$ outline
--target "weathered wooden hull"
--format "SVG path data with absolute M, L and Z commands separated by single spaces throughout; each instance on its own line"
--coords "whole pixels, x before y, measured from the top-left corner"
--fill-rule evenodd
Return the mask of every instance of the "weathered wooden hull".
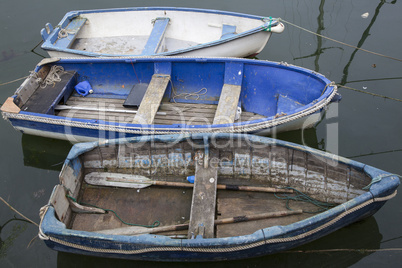
M 315 72 L 283 63 L 231 58 L 152 58 L 62 59 L 36 68 L 34 76 L 27 79 L 12 97 L 2 107 L 3 117 L 9 120 L 15 128 L 28 134 L 69 140 L 73 142 L 130 137 L 140 135 L 157 134 L 198 133 L 203 132 L 218 133 L 250 133 L 266 135 L 273 131 L 279 132 L 312 127 L 320 120 L 320 112 L 336 97 L 336 86 L 323 76 Z M 163 73 L 170 78 L 158 103 L 141 103 L 138 109 L 124 106 L 131 93 L 140 85 L 148 86 L 147 91 L 157 75 Z M 65 80 L 55 83 L 57 90 L 52 84 L 42 89 L 37 83 L 36 78 L 44 69 L 59 66 L 65 69 Z M 74 89 L 75 84 L 84 80 L 90 82 L 94 92 L 83 98 Z M 153 116 L 146 120 L 136 114 L 144 107 L 142 114 L 145 118 L 152 113 L 149 104 L 157 108 Z M 235 119 L 239 109 L 243 112 Z M 155 99 L 149 98 L 151 102 Z
M 143 8 L 110 9 L 100 10 L 71 11 L 66 15 L 55 29 L 48 23 L 41 33 L 44 40 L 42 48 L 48 52 L 51 57 L 86 57 L 145 56 L 190 56 L 243 57 L 258 54 L 266 45 L 272 33 L 281 33 L 284 29 L 283 24 L 274 19 L 269 19 L 263 17 L 224 11 L 183 8 L 161 7 L 147 7 Z M 161 26 L 157 24 L 164 18 L 169 21 Z
M 370 166 L 310 148 L 283 141 L 249 135 L 209 134 L 181 135 L 145 136 L 127 140 L 112 140 L 100 143 L 87 143 L 74 146 L 70 153 L 60 174 L 60 185 L 56 186 L 48 205 L 43 208 L 39 235 L 50 248 L 61 251 L 95 256 L 154 261 L 209 261 L 230 260 L 255 257 L 280 252 L 313 241 L 345 226 L 374 214 L 387 200 L 393 197 L 400 182 L 397 176 Z M 208 238 L 173 238 L 161 234 L 123 235 L 104 234 L 101 230 L 108 226 L 114 228 L 118 227 L 109 216 L 82 216 L 76 213 L 74 218 L 68 208 L 63 208 L 64 190 L 69 189 L 68 194 L 76 196 L 84 202 L 91 191 L 95 192 L 90 202 L 109 200 L 109 205 L 115 209 L 129 204 L 125 209 L 139 207 L 145 202 L 133 202 L 133 196 L 141 196 L 148 198 L 144 205 L 149 207 L 136 212 L 123 209 L 125 218 L 144 219 L 155 212 L 156 206 L 164 202 L 157 199 L 166 196 L 166 189 L 153 186 L 142 190 L 87 186 L 83 179 L 89 172 L 96 171 L 120 172 L 146 175 L 154 179 L 165 177 L 169 174 L 175 178 L 182 178 L 193 173 L 199 160 L 197 157 L 199 149 L 209 156 L 209 165 L 216 165 L 218 174 L 218 183 L 252 185 L 295 188 L 317 199 L 340 204 L 328 210 L 299 218 L 270 219 L 253 222 L 234 223 L 235 227 L 216 227 L 216 237 Z M 272 200 L 264 200 L 265 193 L 254 194 L 249 191 L 243 198 L 254 196 L 250 201 L 255 205 L 248 207 L 248 211 L 257 211 L 260 202 L 266 206 L 264 210 L 268 211 L 276 206 Z M 234 191 L 224 191 L 217 196 L 217 218 L 225 217 L 225 210 L 222 204 L 234 203 L 232 198 L 225 201 L 225 197 L 237 195 Z M 174 214 L 189 216 L 176 212 L 183 207 L 182 201 L 167 205 L 147 221 L 151 223 L 158 216 Z M 115 195 L 121 190 L 128 199 L 111 197 L 109 194 Z M 163 191 L 154 202 L 149 198 L 159 191 Z M 187 191 L 179 189 L 176 196 L 185 196 Z M 96 203 L 104 207 L 107 203 Z M 235 206 L 243 206 L 236 201 Z M 114 208 L 112 203 L 119 203 Z

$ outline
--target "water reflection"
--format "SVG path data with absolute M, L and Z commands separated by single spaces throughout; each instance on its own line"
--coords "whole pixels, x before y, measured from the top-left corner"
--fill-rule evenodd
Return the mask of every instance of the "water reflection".
M 166 263 L 137 261 L 121 260 L 93 257 L 60 252 L 58 253 L 57 264 L 57 268 L 84 267 L 108 267 L 112 266 L 119 267 L 133 267 L 137 266 L 142 267 L 156 268 L 165 267 L 210 267 L 266 267 L 270 265 L 275 265 L 275 267 L 321 267 L 325 266 L 338 267 L 348 267 L 363 258 L 373 253 L 361 249 L 378 249 L 382 238 L 376 221 L 374 217 L 370 217 L 365 220 L 361 221 L 339 230 L 325 237 L 290 251 L 273 255 L 257 258 L 235 261 L 204 263 Z M 326 252 L 325 249 L 352 249 L 349 251 L 336 251 Z
M 12 248 L 14 243 L 18 236 L 24 232 L 26 230 L 28 221 L 23 219 L 19 219 L 14 217 L 8 220 L 0 226 L 0 259 L 1 259 L 7 256 L 7 251 L 11 248 Z
M 23 134 L 21 141 L 24 159 L 24 165 L 42 169 L 51 170 L 60 170 L 68 153 L 72 146 L 70 142 L 62 140 L 53 139 Z

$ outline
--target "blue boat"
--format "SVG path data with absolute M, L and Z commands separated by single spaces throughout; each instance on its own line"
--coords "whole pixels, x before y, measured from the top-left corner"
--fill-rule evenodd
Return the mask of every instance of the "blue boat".
M 398 176 L 365 164 L 296 144 L 259 136 L 240 134 L 188 134 L 180 135 L 142 136 L 129 139 L 120 139 L 77 144 L 71 149 L 60 174 L 60 183 L 54 189 L 48 204 L 42 208 L 39 235 L 51 249 L 60 251 L 105 257 L 155 261 L 221 261 L 255 257 L 287 250 L 320 238 L 348 225 L 372 215 L 394 196 L 400 183 Z
M 71 11 L 67 13 L 55 28 L 49 23 L 42 29 L 41 34 L 44 41 L 42 49 L 46 50 L 51 57 L 81 57 L 152 56 L 187 56 L 242 57 L 256 55 L 265 47 L 272 33 L 281 33 L 284 29 L 284 25 L 277 20 L 271 18 L 231 12 L 190 8 L 162 7 L 140 7 L 134 8 Z
M 336 85 L 322 75 L 313 71 L 283 63 L 233 58 L 198 58 L 158 57 L 156 58 L 128 58 L 46 59 L 41 62 L 11 97 L 6 100 L 1 108 L 3 116 L 17 129 L 27 134 L 68 140 L 76 142 L 129 137 L 143 135 L 208 132 L 213 133 L 253 133 L 266 135 L 274 131 L 279 132 L 311 127 L 321 120 L 321 112 L 332 101 L 338 98 Z

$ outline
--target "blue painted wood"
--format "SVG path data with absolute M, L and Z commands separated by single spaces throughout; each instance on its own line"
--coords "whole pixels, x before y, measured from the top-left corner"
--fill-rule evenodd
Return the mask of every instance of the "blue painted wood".
M 247 127 L 252 124 L 259 123 L 266 123 L 274 121 L 279 101 L 280 111 L 286 111 L 287 115 L 292 115 L 298 111 L 310 109 L 315 103 L 328 99 L 335 90 L 334 86 L 326 86 L 331 82 L 327 78 L 310 70 L 294 66 L 287 66 L 274 62 L 235 58 L 228 59 L 224 58 L 142 58 L 127 59 L 113 58 L 63 59 L 49 65 L 56 65 L 61 66 L 67 71 L 73 71 L 77 73 L 76 82 L 88 81 L 95 92 L 84 98 L 126 99 L 134 85 L 140 83 L 148 84 L 155 73 L 171 74 L 171 79 L 164 96 L 164 101 L 188 103 L 195 103 L 218 104 L 222 88 L 224 83 L 242 86 L 239 100 L 243 111 L 256 113 L 266 116 L 266 118 L 229 124 L 215 125 L 185 125 L 179 122 L 172 125 L 140 125 L 69 118 L 69 122 L 89 123 L 91 126 L 72 127 L 73 132 L 78 138 L 95 137 L 99 133 L 104 133 L 104 129 L 113 126 L 110 132 L 106 131 L 106 137 L 129 136 L 138 135 L 145 131 L 164 131 L 168 133 L 201 131 L 213 127 L 215 131 L 222 131 L 223 127 Z M 58 125 L 63 125 L 67 124 L 64 117 L 52 116 L 48 119 L 47 115 L 22 111 L 22 115 L 31 117 L 9 120 L 15 126 L 25 127 L 25 131 L 40 129 L 44 132 L 39 135 L 50 136 L 59 131 Z M 281 94 L 293 101 L 287 103 L 277 97 Z M 301 107 L 294 106 L 296 102 L 305 105 Z M 194 95 L 187 96 L 182 93 L 190 93 Z M 38 66 L 35 71 L 39 71 L 42 67 Z
M 155 20 L 153 29 L 143 50 L 141 54 L 142 55 L 150 55 L 158 53 L 158 51 L 163 41 L 164 36 L 170 20 L 169 18 L 164 18 L 160 17 L 162 18 L 156 18 Z
M 177 142 L 185 140 L 199 144 L 206 140 L 233 139 L 241 139 L 251 142 L 277 146 L 295 150 L 330 161 L 335 161 L 346 165 L 353 169 L 361 171 L 374 180 L 380 175 L 382 179 L 371 185 L 368 191 L 350 200 L 331 209 L 295 223 L 284 226 L 273 226 L 258 230 L 253 234 L 222 238 L 196 239 L 171 239 L 162 235 L 141 235 L 135 236 L 113 235 L 106 235 L 98 233 L 68 229 L 65 225 L 56 218 L 54 209 L 50 204 L 40 226 L 42 237 L 47 245 L 55 250 L 95 256 L 154 261 L 181 261 L 185 262 L 231 260 L 254 257 L 285 251 L 325 236 L 343 227 L 372 215 L 384 205 L 385 201 L 377 202 L 370 202 L 378 198 L 394 193 L 400 182 L 397 176 L 371 166 L 301 145 L 275 139 L 250 135 L 232 134 L 193 134 L 191 135 L 178 135 L 146 136 L 127 139 L 110 140 L 103 142 L 82 143 L 73 146 L 65 162 L 65 166 L 69 166 L 74 170 L 73 175 L 78 177 L 79 171 L 83 168 L 79 160 L 81 155 L 98 147 L 132 143 L 134 148 L 137 143 L 141 144 L 145 142 Z
M 288 97 L 281 94 L 279 94 L 278 97 L 277 106 L 277 110 L 276 114 L 286 114 L 290 111 L 295 110 L 304 106 L 305 105 L 301 103 Z
M 236 34 L 236 26 L 232 25 L 223 24 L 222 27 L 222 32 L 221 39 L 225 38 L 229 38 L 235 36 Z
M 242 84 L 243 76 L 243 64 L 241 63 L 231 62 L 227 62 L 225 65 L 224 83 L 227 84 L 236 85 L 240 85 Z
M 59 37 L 54 44 L 56 46 L 63 48 L 70 48 L 70 47 L 74 41 L 78 33 L 87 20 L 86 18 L 75 17 L 65 28 L 59 29 L 58 34 L 59 35 L 60 35 L 60 31 L 65 31 L 66 37 L 62 38 Z

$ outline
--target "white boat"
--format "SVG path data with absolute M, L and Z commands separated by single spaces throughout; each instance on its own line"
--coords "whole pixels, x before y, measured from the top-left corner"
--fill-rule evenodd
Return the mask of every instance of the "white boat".
M 41 32 L 43 40 L 42 49 L 46 50 L 51 57 L 77 57 L 138 56 L 168 56 L 172 55 L 199 56 L 244 57 L 258 54 L 266 45 L 272 33 L 281 33 L 284 29 L 284 25 L 277 20 L 270 17 L 264 17 L 230 12 L 189 8 L 161 7 L 142 7 L 138 8 L 110 9 L 77 11 L 68 12 L 57 26 L 53 28 L 49 22 Z

